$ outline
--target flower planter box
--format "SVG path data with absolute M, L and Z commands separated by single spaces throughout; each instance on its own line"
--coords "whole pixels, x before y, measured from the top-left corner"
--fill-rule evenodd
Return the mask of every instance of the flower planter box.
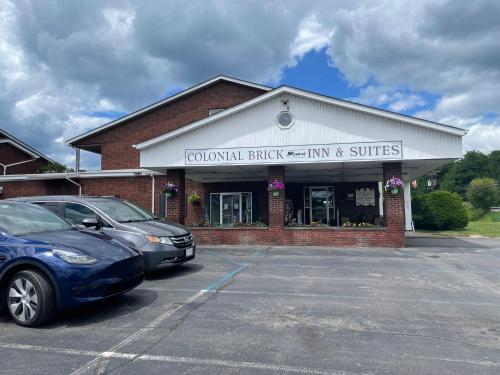
M 390 190 L 391 194 L 394 195 L 398 195 L 400 193 L 400 189 L 398 188 L 394 188 Z

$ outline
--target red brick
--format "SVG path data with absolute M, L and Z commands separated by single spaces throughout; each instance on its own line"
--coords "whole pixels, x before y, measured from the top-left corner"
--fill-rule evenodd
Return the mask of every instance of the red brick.
M 220 81 L 212 85 L 160 107 L 141 116 L 97 134 L 88 137 L 75 143 L 74 147 L 81 147 L 98 144 L 102 145 L 101 169 L 122 169 L 139 167 L 139 151 L 132 146 L 161 135 L 208 116 L 209 109 L 222 108 L 228 108 L 249 100 L 264 93 L 263 90 L 224 81 Z
M 18 149 L 7 143 L 2 143 L 4 144 L 0 144 L 0 163 L 5 165 L 24 161 L 32 159 L 31 156 Z M 37 170 L 48 163 L 46 159 L 40 158 L 29 162 L 13 166 L 8 167 L 6 174 L 10 175 L 15 174 L 32 174 L 37 173 Z M 3 174 L 4 172 L 3 168 L 0 165 L 0 174 Z

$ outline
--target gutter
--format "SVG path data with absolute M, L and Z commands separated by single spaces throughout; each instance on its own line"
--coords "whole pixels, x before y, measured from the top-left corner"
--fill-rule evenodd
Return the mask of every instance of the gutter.
M 152 175 L 156 176 L 158 175 L 162 175 L 162 173 L 144 169 L 130 169 L 126 170 L 111 170 L 87 172 L 75 172 L 53 173 L 25 174 L 0 176 L 0 182 L 19 181 L 51 180 L 66 179 L 68 178 L 73 179 L 96 178 L 130 177 L 148 177 Z
M 7 168 L 9 167 L 18 165 L 23 164 L 30 162 L 35 161 L 40 159 L 40 157 L 36 157 L 31 159 L 9 164 L 4 164 L 0 163 L 0 166 L 3 167 L 3 175 L 6 175 L 7 173 Z
M 68 177 L 66 177 L 66 180 L 75 185 L 78 186 L 79 190 L 79 196 L 82 196 L 82 185 L 81 185 L 70 178 Z

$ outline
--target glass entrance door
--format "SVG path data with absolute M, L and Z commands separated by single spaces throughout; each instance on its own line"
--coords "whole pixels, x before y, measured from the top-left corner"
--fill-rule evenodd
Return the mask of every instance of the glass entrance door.
M 321 222 L 327 225 L 328 221 L 328 217 L 327 196 L 327 190 L 323 188 L 311 188 L 311 220 L 315 222 Z
M 221 221 L 222 225 L 230 225 L 236 222 L 241 222 L 240 211 L 240 194 L 221 194 L 222 198 L 221 205 L 222 205 L 221 214 Z
M 252 192 L 236 192 L 234 193 L 210 193 L 210 224 L 218 226 L 220 225 L 225 226 L 230 226 L 236 224 L 250 224 L 252 221 Z
M 309 195 L 305 197 L 305 207 L 309 206 L 309 212 L 306 211 L 306 215 L 309 214 L 309 216 L 305 221 L 308 225 L 312 222 L 317 222 L 329 225 L 335 225 L 335 203 L 333 186 L 320 186 L 316 187 L 312 186 L 304 189 L 304 194 Z

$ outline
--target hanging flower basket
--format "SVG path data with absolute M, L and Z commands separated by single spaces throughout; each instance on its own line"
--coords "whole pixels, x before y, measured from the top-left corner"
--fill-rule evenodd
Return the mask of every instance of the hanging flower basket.
M 398 194 L 402 191 L 403 185 L 403 181 L 398 177 L 393 176 L 386 182 L 385 187 L 385 192 L 389 192 L 393 195 L 397 195 Z
M 161 191 L 165 194 L 166 197 L 171 197 L 177 193 L 178 191 L 178 189 L 175 184 L 171 183 L 172 182 L 167 182 L 163 187 Z
M 201 198 L 199 194 L 195 191 L 193 191 L 188 197 L 188 202 L 193 205 L 198 206 L 201 204 Z
M 268 185 L 268 191 L 272 192 L 272 196 L 275 197 L 276 197 L 280 196 L 280 192 L 284 190 L 285 188 L 285 184 L 281 181 L 279 181 L 275 179 L 275 180 Z

